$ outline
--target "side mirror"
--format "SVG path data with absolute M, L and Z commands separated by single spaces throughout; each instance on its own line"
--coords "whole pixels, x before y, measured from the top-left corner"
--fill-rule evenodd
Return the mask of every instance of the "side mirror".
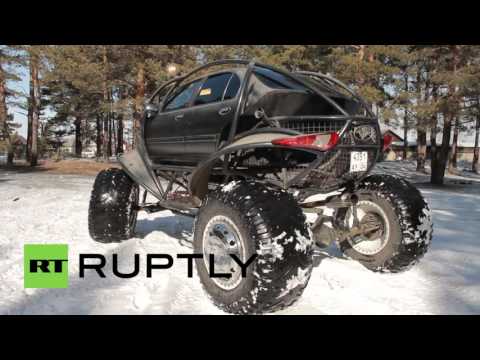
M 151 103 L 147 103 L 145 107 L 145 113 L 147 118 L 149 118 L 156 115 L 159 111 L 159 107 L 156 105 Z

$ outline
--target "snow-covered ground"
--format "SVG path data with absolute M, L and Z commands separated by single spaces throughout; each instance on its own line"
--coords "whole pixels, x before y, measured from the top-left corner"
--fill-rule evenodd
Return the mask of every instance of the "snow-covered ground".
M 21 174 L 0 170 L 0 314 L 222 314 L 207 299 L 195 275 L 192 279 L 187 278 L 187 263 L 183 260 L 176 261 L 172 269 L 154 272 L 154 278 L 146 279 L 144 265 L 140 275 L 133 279 L 118 279 L 112 276 L 102 279 L 88 272 L 85 279 L 78 278 L 78 253 L 103 253 L 111 263 L 111 254 L 118 253 L 123 271 L 130 271 L 135 252 L 144 260 L 147 253 L 168 253 L 173 254 L 191 252 L 192 220 L 167 212 L 153 215 L 141 214 L 137 225 L 138 237 L 119 245 L 104 245 L 93 242 L 87 233 L 87 210 L 93 177 L 65 176 L 42 174 Z M 379 274 L 371 273 L 355 262 L 345 259 L 334 247 L 328 251 L 329 256 L 320 261 L 301 300 L 294 306 L 281 313 L 286 314 L 480 314 L 480 177 L 472 175 L 465 177 L 451 177 L 444 188 L 435 188 L 427 184 L 428 177 L 416 174 L 411 163 L 382 163 L 378 170 L 403 175 L 417 183 L 433 208 L 434 226 L 434 238 L 430 250 L 421 263 L 408 272 L 401 274 Z M 70 285 L 68 289 L 23 289 L 23 247 L 24 243 L 69 243 Z

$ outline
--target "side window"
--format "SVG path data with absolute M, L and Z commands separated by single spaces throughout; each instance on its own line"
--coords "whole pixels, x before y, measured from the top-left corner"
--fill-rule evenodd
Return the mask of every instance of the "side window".
M 235 98 L 240 88 L 241 83 L 239 77 L 235 74 L 234 73 L 230 80 L 227 88 L 225 93 L 224 100 L 227 100 Z
M 277 89 L 288 89 L 308 91 L 308 88 L 301 84 L 287 77 L 282 74 L 272 70 L 264 68 L 257 68 L 254 72 L 258 79 L 264 84 L 269 87 Z
M 155 95 L 156 96 L 152 99 L 152 103 L 158 105 L 163 101 L 165 97 L 172 88 L 174 85 L 175 84 L 171 84 Z
M 205 82 L 196 99 L 195 105 L 201 105 L 213 103 L 217 102 L 222 101 L 225 90 L 229 81 L 232 76 L 232 73 L 225 73 L 223 74 L 215 75 L 211 77 Z
M 197 93 L 204 79 L 193 82 L 185 87 L 170 100 L 168 104 L 164 110 L 170 111 L 180 109 L 187 107 L 189 103 L 192 99 Z
M 264 75 L 260 73 L 256 73 L 257 78 L 265 85 L 271 88 L 276 89 L 289 89 L 289 87 L 281 83 L 276 81 L 271 78 Z

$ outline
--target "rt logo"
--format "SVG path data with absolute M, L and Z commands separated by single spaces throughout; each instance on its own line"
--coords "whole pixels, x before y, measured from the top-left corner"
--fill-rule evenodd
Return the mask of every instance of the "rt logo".
M 24 288 L 68 288 L 68 245 L 46 244 L 29 244 L 24 246 Z

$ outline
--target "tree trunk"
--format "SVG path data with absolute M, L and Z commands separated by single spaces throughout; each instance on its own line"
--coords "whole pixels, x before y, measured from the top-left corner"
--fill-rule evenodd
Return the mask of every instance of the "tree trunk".
M 472 171 L 478 174 L 480 171 L 479 157 L 480 157 L 479 147 L 480 127 L 480 115 L 477 115 L 475 131 L 475 137 L 474 154 L 472 166 Z
M 361 87 L 365 85 L 365 80 L 362 67 L 362 64 L 364 60 L 365 56 L 366 45 L 359 45 L 358 58 L 357 77 L 357 82 L 360 88 Z
M 31 77 L 33 85 L 32 112 L 31 150 L 30 166 L 37 166 L 38 156 L 38 148 L 37 144 L 38 140 L 38 132 L 40 112 L 40 96 L 39 69 L 38 58 L 36 54 L 30 54 L 31 70 Z
M 81 118 L 77 116 L 75 122 L 75 154 L 77 157 L 81 157 L 82 155 L 82 122 Z
M 425 173 L 425 167 L 427 147 L 427 141 L 425 125 L 427 120 L 423 117 L 419 118 L 417 114 L 417 171 L 420 172 Z M 417 96 L 419 102 L 422 98 L 421 79 L 422 79 L 420 71 L 417 74 L 416 84 Z M 426 102 L 428 99 L 429 82 L 427 78 L 425 85 L 425 90 L 423 100 Z
M 448 114 L 444 119 L 444 124 L 442 140 L 442 144 L 439 149 L 437 149 L 435 156 L 432 160 L 431 183 L 437 185 L 443 185 L 445 172 L 449 151 L 449 145 L 451 136 L 451 132 L 453 116 L 452 114 Z
M 144 64 L 140 63 L 138 67 L 136 86 L 135 111 L 134 119 L 133 138 L 133 144 L 136 145 L 136 137 L 139 136 L 141 123 L 141 117 L 144 109 L 145 87 L 145 73 Z
M 122 154 L 123 152 L 123 114 L 120 114 L 117 120 L 117 151 L 116 149 L 117 154 Z
M 113 155 L 117 155 L 117 151 L 116 153 L 117 148 L 116 143 L 117 145 L 117 135 L 116 124 L 117 122 L 115 118 L 116 117 L 114 113 L 112 113 L 112 153 Z
M 4 141 L 6 142 L 7 152 L 7 165 L 13 165 L 13 160 L 14 156 L 13 147 L 8 125 L 8 111 L 6 101 L 7 94 L 6 83 L 6 76 L 0 63 L 0 134 L 3 134 Z
M 437 120 L 435 115 L 435 119 L 430 130 L 430 152 L 431 166 L 433 169 L 433 162 L 436 155 L 437 149 L 437 144 L 436 140 L 437 136 Z
M 27 118 L 28 123 L 27 130 L 27 142 L 26 159 L 29 163 L 31 161 L 32 143 L 32 131 L 33 105 L 32 103 L 34 95 L 34 90 L 32 74 L 33 74 L 32 67 L 32 63 L 30 60 L 30 76 L 29 89 L 28 110 L 28 114 Z
M 111 150 L 112 154 L 117 155 L 117 145 L 116 147 L 117 142 L 117 138 L 116 123 L 117 123 L 116 116 L 117 118 L 116 113 L 113 109 L 114 109 L 114 102 L 113 89 L 111 89 L 110 94 L 110 99 L 111 119 Z
M 453 134 L 453 138 L 450 155 L 449 160 L 449 164 L 448 169 L 449 173 L 455 173 L 455 171 L 457 167 L 457 151 L 458 147 L 459 125 L 459 120 L 458 115 L 455 119 L 454 129 Z
M 8 139 L 7 149 L 8 147 L 7 160 L 7 165 L 13 165 L 14 156 L 13 147 L 11 143 L 11 138 Z
M 104 109 L 103 114 L 103 138 L 102 136 L 103 144 L 103 157 L 106 162 L 109 156 L 108 146 L 109 122 L 109 111 Z M 108 90 L 108 65 L 107 48 L 105 45 L 103 48 L 103 58 L 104 72 L 103 91 L 103 95 L 104 105 L 108 104 L 109 99 Z
M 117 139 L 116 146 L 116 153 L 119 154 L 123 154 L 123 109 L 121 109 L 118 114 L 117 121 L 117 132 L 116 141 Z M 120 101 L 122 102 L 128 95 L 128 90 L 125 91 L 125 94 L 121 89 L 120 94 Z
M 405 109 L 404 120 L 404 137 L 403 156 L 403 160 L 407 160 L 408 154 L 408 113 L 407 109 Z
M 458 115 L 457 111 L 458 107 L 457 89 L 453 86 L 449 86 L 449 104 L 447 113 L 444 117 L 444 123 L 442 140 L 442 144 L 439 150 L 437 150 L 435 158 L 432 161 L 431 183 L 437 185 L 443 185 L 444 181 L 445 171 L 449 154 L 450 142 L 453 119 Z M 451 69 L 454 76 L 456 75 L 459 62 L 459 50 L 458 45 L 451 45 L 453 56 L 452 67 Z
M 96 157 L 98 158 L 102 157 L 102 123 L 101 118 L 99 114 L 97 114 L 96 117 Z
M 113 121 L 112 114 L 113 113 L 109 112 L 108 121 L 108 156 L 111 157 L 112 155 L 112 144 L 113 144 L 112 140 L 113 126 Z
M 8 141 L 7 139 L 9 135 L 7 130 L 7 118 L 6 95 L 6 91 L 5 76 L 0 62 L 0 138 L 3 138 L 7 143 Z
M 407 160 L 408 154 L 408 132 L 409 128 L 408 113 L 407 104 L 405 104 L 404 117 L 404 137 L 403 156 L 403 160 Z M 408 75 L 405 75 L 405 89 L 408 93 L 409 88 L 408 87 Z
M 109 106 L 108 115 L 108 155 L 110 158 L 113 154 L 113 122 L 112 101 L 113 97 L 112 94 L 111 89 L 109 89 L 108 92 L 108 102 Z
M 436 113 L 432 115 L 430 122 L 431 127 L 430 130 L 430 154 L 431 166 L 433 169 L 433 164 L 437 149 L 437 140 L 436 142 L 437 137 L 438 115 L 437 113 Z M 437 90 L 435 86 L 434 86 L 432 90 L 432 100 L 436 102 L 437 96 Z
M 103 125 L 102 144 L 102 150 L 103 158 L 105 161 L 108 160 L 109 155 L 108 152 L 108 113 L 104 113 L 103 116 Z
M 427 139 L 425 130 L 419 127 L 417 129 L 417 171 L 425 173 L 426 151 L 427 150 L 426 141 Z
M 358 56 L 360 62 L 362 62 L 364 59 L 365 55 L 365 51 L 366 45 L 359 45 L 359 49 Z

